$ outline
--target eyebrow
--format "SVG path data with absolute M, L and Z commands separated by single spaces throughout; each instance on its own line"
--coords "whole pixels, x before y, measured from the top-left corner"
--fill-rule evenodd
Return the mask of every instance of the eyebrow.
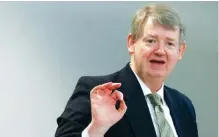
M 168 38 L 170 37 L 166 38 L 171 41 L 176 41 L 176 39 L 172 38 Z
M 151 37 L 157 39 L 158 36 L 157 35 L 149 34 L 142 39 L 146 40 L 146 38 Z M 166 38 L 171 41 L 176 41 L 176 39 L 168 37 Z

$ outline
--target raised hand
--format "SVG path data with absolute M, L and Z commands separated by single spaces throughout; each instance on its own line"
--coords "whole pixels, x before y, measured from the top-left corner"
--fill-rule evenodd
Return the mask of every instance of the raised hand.
M 122 118 L 125 113 L 127 109 L 127 107 L 123 99 L 123 94 L 119 91 L 115 89 L 118 89 L 121 85 L 121 83 L 114 83 L 110 82 L 94 87 L 91 91 L 90 96 L 91 104 L 92 120 L 89 126 L 88 131 L 90 133 L 90 137 L 95 136 L 95 137 L 99 136 L 103 136 L 108 129 Z M 118 109 L 116 109 L 115 105 L 118 100 L 120 101 L 120 104 Z

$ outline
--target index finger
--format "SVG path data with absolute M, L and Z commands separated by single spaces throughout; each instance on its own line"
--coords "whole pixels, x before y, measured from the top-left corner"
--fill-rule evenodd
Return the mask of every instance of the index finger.
M 118 89 L 121 85 L 121 83 L 110 83 L 112 84 L 103 85 L 102 84 L 103 88 L 108 88 L 110 90 L 114 90 Z
M 105 88 L 110 86 L 111 84 L 112 86 L 112 82 L 108 82 L 97 86 L 93 88 L 93 90 L 97 90 L 100 89 L 101 90 Z
M 108 82 L 97 86 L 92 89 L 92 91 L 101 90 L 107 89 L 106 88 L 110 90 L 114 90 L 118 89 L 121 85 L 121 83 L 118 83 Z

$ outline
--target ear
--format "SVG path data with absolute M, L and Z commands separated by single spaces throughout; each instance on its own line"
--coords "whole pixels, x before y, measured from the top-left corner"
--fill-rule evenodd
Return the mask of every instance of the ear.
M 134 46 L 135 40 L 134 42 L 133 37 L 131 33 L 129 33 L 127 39 L 127 45 L 129 54 L 133 54 L 134 52 L 134 48 L 135 50 Z
M 185 41 L 181 43 L 179 49 L 178 60 L 181 60 L 185 52 L 187 45 L 186 47 L 186 42 Z

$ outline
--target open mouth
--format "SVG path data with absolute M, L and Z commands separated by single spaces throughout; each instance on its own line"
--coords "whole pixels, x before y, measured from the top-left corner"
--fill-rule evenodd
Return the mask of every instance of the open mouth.
M 154 59 L 150 60 L 151 63 L 156 64 L 165 64 L 165 61 L 161 60 L 155 60 Z

